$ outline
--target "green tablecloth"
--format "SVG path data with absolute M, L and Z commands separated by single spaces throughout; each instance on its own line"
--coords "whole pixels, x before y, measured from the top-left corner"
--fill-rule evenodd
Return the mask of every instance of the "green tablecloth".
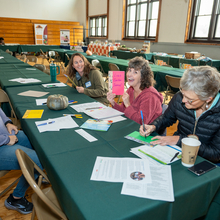
M 150 61 L 153 62 L 153 57 L 154 53 L 149 53 L 145 54 L 141 53 L 137 53 L 128 51 L 116 50 L 112 51 L 109 52 L 112 53 L 113 56 L 117 56 L 117 58 L 122 59 L 131 59 L 137 56 L 141 56 L 145 58 L 145 59 Z
M 99 140 L 90 143 L 75 132 L 78 128 L 72 129 L 65 129 L 58 132 L 49 132 L 39 133 L 37 128 L 34 122 L 51 118 L 59 117 L 66 113 L 77 113 L 70 107 L 64 110 L 58 111 L 49 110 L 46 106 L 36 106 L 35 101 L 36 98 L 19 96 L 17 94 L 30 89 L 38 91 L 51 91 L 44 98 L 51 94 L 61 94 L 66 95 L 69 99 L 78 101 L 78 103 L 82 103 L 94 101 L 87 96 L 78 93 L 75 89 L 70 87 L 46 89 L 39 85 L 27 87 L 9 87 L 5 89 L 11 100 L 17 114 L 21 121 L 22 126 L 38 154 L 43 165 L 47 172 L 59 201 L 64 211 L 69 219 L 85 219 L 89 220 L 106 219 L 148 219 L 159 220 L 163 219 L 172 220 L 188 220 L 198 218 L 208 213 L 212 219 L 218 219 L 214 212 L 208 212 L 209 206 L 220 210 L 218 196 L 220 184 L 220 168 L 211 171 L 206 174 L 199 177 L 190 172 L 178 161 L 172 164 L 172 171 L 175 201 L 174 203 L 121 195 L 122 183 L 118 183 L 91 181 L 90 179 L 94 164 L 97 156 L 116 157 L 137 157 L 129 152 L 131 147 L 139 146 L 138 143 L 125 139 L 124 136 L 139 128 L 138 124 L 128 119 L 124 121 L 113 124 L 107 132 L 87 130 L 87 132 Z M 27 109 L 44 109 L 42 119 L 20 119 Z M 75 119 L 76 123 L 80 125 L 89 118 L 83 113 L 83 119 Z M 204 160 L 198 157 L 197 162 Z M 212 204 L 213 198 L 215 199 Z
M 7 51 L 5 50 L 9 49 L 9 51 L 13 52 L 17 52 L 18 50 L 18 46 L 20 45 L 3 45 L 5 46 L 1 45 L 0 46 L 0 50 Z
M 31 67 L 29 64 L 22 62 L 21 63 L 9 64 L 0 65 L 0 72 L 5 71 L 13 72 L 15 70 L 29 68 Z
M 159 59 L 164 61 L 168 64 L 176 68 L 178 68 L 180 67 L 180 63 L 191 64 L 193 66 L 197 66 L 202 65 L 200 66 L 207 65 L 214 67 L 220 71 L 220 60 L 214 60 L 206 62 L 201 60 L 202 61 L 198 61 L 194 59 L 187 59 L 169 55 L 165 56 L 154 55 L 154 58 Z
M 17 53 L 18 51 L 18 53 L 25 52 L 33 52 L 38 53 L 36 52 L 41 52 L 40 49 L 44 52 L 46 52 L 50 49 L 48 48 L 52 49 L 50 48 L 56 49 L 60 49 L 60 46 L 54 45 L 19 45 Z
M 5 58 L 1 58 L 0 61 L 0 65 L 3 64 L 21 64 L 24 63 L 13 56 L 11 56 L 11 55 L 7 53 L 2 50 L 0 50 L 0 57 L 4 57 Z
M 5 65 L 3 65 L 3 68 L 0 68 L 0 82 L 1 88 L 5 90 L 6 87 L 25 86 L 40 84 L 45 83 L 49 83 L 51 82 L 51 78 L 45 73 L 29 65 L 20 65 L 22 66 L 17 65 L 16 67 L 12 68 L 4 68 Z M 24 84 L 18 82 L 10 81 L 8 80 L 14 79 L 16 78 L 32 78 L 40 80 L 42 82 L 36 82 Z
M 9 50 L 10 51 L 19 53 L 24 52 L 41 52 L 40 49 L 44 52 L 46 52 L 50 49 L 60 49 L 60 46 L 58 45 L 3 45 L 5 46 L 0 45 L 0 49 L 4 51 L 6 51 L 8 48 Z

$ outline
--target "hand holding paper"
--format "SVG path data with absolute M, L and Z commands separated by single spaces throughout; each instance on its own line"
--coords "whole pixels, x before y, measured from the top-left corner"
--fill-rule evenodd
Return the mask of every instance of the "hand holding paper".
M 108 75 L 109 79 L 108 82 L 109 80 L 109 91 L 113 93 L 114 94 L 119 95 L 123 95 L 124 91 L 124 78 L 125 72 L 123 71 L 109 71 Z

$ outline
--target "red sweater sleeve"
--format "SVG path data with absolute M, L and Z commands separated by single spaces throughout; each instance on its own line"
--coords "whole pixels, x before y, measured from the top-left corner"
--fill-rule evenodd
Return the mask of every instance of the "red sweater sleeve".
M 155 97 L 151 95 L 150 94 L 147 98 L 146 96 L 139 97 L 138 103 L 139 103 L 137 107 L 135 108 L 131 105 L 125 109 L 124 114 L 125 112 L 125 116 L 137 122 L 137 123 L 142 124 L 141 114 L 140 111 L 142 111 L 144 119 L 144 123 L 147 124 L 151 123 L 155 119 L 160 115 L 162 114 L 162 109 L 161 105 L 162 103 L 157 99 L 155 99 Z

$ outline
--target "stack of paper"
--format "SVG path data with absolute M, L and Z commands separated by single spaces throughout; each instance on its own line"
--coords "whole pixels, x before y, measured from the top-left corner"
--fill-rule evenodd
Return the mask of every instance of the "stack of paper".
M 123 186 L 121 192 L 121 194 L 151 199 L 167 201 L 174 202 L 173 184 L 172 179 L 171 166 L 168 165 L 166 166 L 158 164 L 156 165 L 149 164 L 148 160 L 144 160 L 135 158 L 117 158 L 101 157 L 97 157 L 96 160 L 91 177 L 91 180 L 98 181 L 119 182 L 123 182 Z
M 162 164 L 169 164 L 178 160 L 181 158 L 181 152 L 182 152 L 181 148 L 176 145 L 171 146 L 169 145 L 162 146 L 160 145 L 153 145 L 149 143 L 152 141 L 152 136 L 143 137 L 139 134 L 140 133 L 136 131 L 124 137 L 130 140 L 132 140 L 139 143 L 146 144 L 135 148 L 132 148 L 130 152 L 131 152 L 143 159 L 148 159 L 150 162 L 155 164 L 155 160 L 156 161 Z
M 31 90 L 27 90 L 29 91 L 22 92 L 17 95 L 19 95 L 23 96 L 36 97 L 41 97 L 49 93 L 50 92 L 43 92 Z
M 78 127 L 78 124 L 70 117 L 72 116 L 65 116 L 63 117 L 55 118 L 42 121 L 39 121 L 35 122 L 36 125 L 40 133 L 42 132 L 49 131 L 59 131 L 61 129 L 68 129 Z
M 93 109 L 85 110 L 84 113 L 93 118 L 98 119 L 103 119 L 119 116 L 124 114 L 124 113 L 114 109 L 110 107 L 106 107 L 105 105 L 105 107 L 97 109 Z
M 27 83 L 38 82 L 42 82 L 40 80 L 32 78 L 18 78 L 14 79 L 8 81 L 13 81 L 25 84 Z
M 97 102 L 93 102 L 91 103 L 87 103 L 83 104 L 73 105 L 70 106 L 78 112 L 83 112 L 89 116 L 96 119 L 106 119 L 108 118 L 120 116 L 124 114 L 124 113 L 114 109 L 106 106 L 101 103 Z M 118 121 L 123 120 L 123 118 L 119 119 L 116 120 Z
M 63 87 L 68 86 L 66 84 L 62 83 L 51 83 L 49 84 L 42 84 L 43 87 L 48 88 L 59 87 Z
M 83 112 L 87 110 L 89 107 L 89 109 L 100 108 L 105 108 L 106 106 L 99 102 L 90 102 L 92 103 L 88 103 L 73 105 L 69 106 L 71 107 L 77 111 L 78 112 Z

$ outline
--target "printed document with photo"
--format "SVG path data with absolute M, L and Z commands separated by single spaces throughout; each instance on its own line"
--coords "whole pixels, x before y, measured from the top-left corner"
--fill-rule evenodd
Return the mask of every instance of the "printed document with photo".
M 92 174 L 90 180 L 98 181 L 117 182 L 144 183 L 151 183 L 151 176 L 149 164 L 147 160 L 144 160 L 136 158 L 119 158 L 103 157 L 99 157 L 99 155 L 96 159 Z

